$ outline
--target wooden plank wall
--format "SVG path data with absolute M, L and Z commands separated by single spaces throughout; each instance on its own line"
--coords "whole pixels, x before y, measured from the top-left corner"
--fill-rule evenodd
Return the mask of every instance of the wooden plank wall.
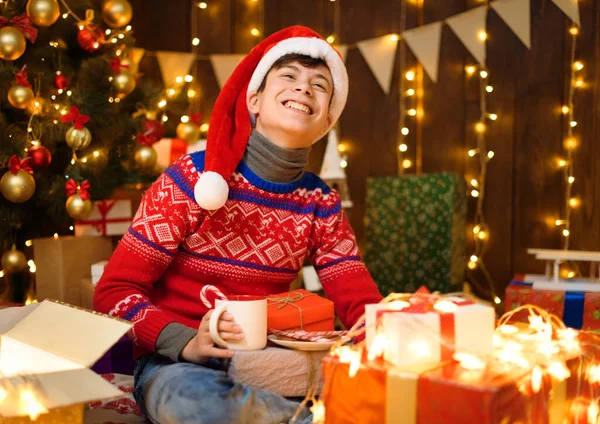
M 527 247 L 561 248 L 561 232 L 552 224 L 564 211 L 564 182 L 556 162 L 563 155 L 562 142 L 567 123 L 560 113 L 560 107 L 566 100 L 570 41 L 567 34 L 569 21 L 550 0 L 531 0 L 532 44 L 528 51 L 494 11 L 488 15 L 488 63 L 491 83 L 495 89 L 489 97 L 489 111 L 498 114 L 498 120 L 490 125 L 487 135 L 488 147 L 497 153 L 489 165 L 488 190 L 485 209 L 492 232 L 486 261 L 500 294 L 514 273 L 543 272 L 543 266 L 526 255 Z M 207 0 L 208 9 L 198 9 L 193 0 L 170 0 L 168 13 L 159 3 L 131 0 L 135 11 L 134 26 L 140 46 L 152 50 L 161 49 L 191 51 L 191 38 L 196 35 L 202 40 L 196 53 L 245 53 L 260 39 L 250 35 L 250 29 L 256 27 L 269 34 L 288 25 L 299 24 L 310 26 L 325 36 L 334 32 L 335 2 L 327 0 Z M 391 95 L 385 96 L 357 48 L 351 48 L 346 59 L 351 85 L 348 103 L 340 122 L 341 137 L 348 147 L 348 181 L 355 206 L 348 213 L 359 240 L 363 243 L 366 178 L 396 174 L 395 151 L 399 101 L 398 90 L 399 68 L 396 62 Z M 423 172 L 456 171 L 470 179 L 477 174 L 477 161 L 468 158 L 467 151 L 475 145 L 474 125 L 479 116 L 478 78 L 465 76 L 464 68 L 475 61 L 448 27 L 444 25 L 438 84 L 424 76 L 424 114 L 421 126 Z M 572 249 L 600 250 L 600 194 L 599 97 L 597 80 L 600 76 L 600 0 L 580 0 L 582 28 L 576 54 L 586 65 L 582 73 L 587 85 L 576 94 L 575 108 L 581 145 L 575 154 L 575 194 L 582 199 L 582 206 L 572 214 Z M 340 41 L 345 44 L 400 31 L 401 0 L 338 0 L 340 9 Z M 424 1 L 422 15 L 418 15 L 415 0 L 407 0 L 407 28 L 440 20 L 482 4 L 480 0 Z M 207 117 L 219 90 L 209 62 L 200 59 L 197 70 L 202 92 L 201 107 Z M 319 171 L 326 143 L 321 141 L 312 149 L 309 169 Z M 150 76 L 158 77 L 158 67 L 150 56 L 141 67 Z M 415 130 L 407 138 L 409 157 L 415 161 Z M 475 202 L 469 201 L 469 220 L 473 217 Z M 409 51 L 407 63 L 413 66 L 417 63 Z M 190 14 L 196 14 L 197 26 L 192 28 Z

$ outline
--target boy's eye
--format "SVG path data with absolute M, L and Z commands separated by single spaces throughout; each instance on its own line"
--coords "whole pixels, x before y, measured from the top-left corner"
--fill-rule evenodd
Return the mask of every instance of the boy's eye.
M 313 84 L 313 86 L 322 90 L 325 90 L 325 87 L 323 85 L 319 84 Z
M 294 78 L 293 75 L 289 74 L 286 74 L 282 75 L 283 77 L 288 79 L 292 79 Z

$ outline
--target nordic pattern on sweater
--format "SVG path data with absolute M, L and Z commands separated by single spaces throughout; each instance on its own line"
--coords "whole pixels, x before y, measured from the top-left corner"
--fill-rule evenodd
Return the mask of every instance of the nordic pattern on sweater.
M 129 335 L 144 350 L 154 351 L 158 334 L 168 323 L 176 321 L 196 329 L 207 308 L 200 302 L 199 294 L 204 284 L 214 285 L 227 295 L 239 294 L 266 295 L 288 291 L 308 255 L 316 269 L 327 295 L 334 301 L 338 315 L 347 326 L 353 324 L 364 311 L 364 304 L 378 302 L 381 298 L 360 257 L 354 234 L 342 210 L 340 197 L 314 174 L 306 172 L 300 180 L 286 184 L 272 183 L 259 178 L 242 161 L 229 181 L 229 200 L 217 211 L 203 211 L 194 201 L 193 188 L 204 166 L 204 151 L 181 158 L 168 168 L 146 192 L 130 228 L 121 241 L 107 266 L 96 291 L 95 309 L 131 321 L 134 325 Z

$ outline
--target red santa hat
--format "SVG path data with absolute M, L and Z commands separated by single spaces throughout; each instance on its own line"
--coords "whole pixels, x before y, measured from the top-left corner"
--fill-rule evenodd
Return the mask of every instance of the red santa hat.
M 335 124 L 344 109 L 348 92 L 348 78 L 345 66 L 339 53 L 318 34 L 309 28 L 301 26 L 291 26 L 275 33 L 258 44 L 242 61 L 236 68 L 223 87 L 215 103 L 210 121 L 205 158 L 205 167 L 194 188 L 195 201 L 205 210 L 216 210 L 223 206 L 228 198 L 228 180 L 243 157 L 252 129 L 253 118 L 247 108 L 247 96 L 252 92 L 256 92 L 273 65 L 280 58 L 289 54 L 300 54 L 323 60 L 331 72 L 334 87 L 329 112 L 332 118 L 330 128 Z

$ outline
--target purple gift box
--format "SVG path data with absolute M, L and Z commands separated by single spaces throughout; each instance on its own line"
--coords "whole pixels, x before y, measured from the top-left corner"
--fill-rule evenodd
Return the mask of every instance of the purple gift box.
M 131 340 L 126 336 L 124 336 L 99 360 L 92 366 L 92 370 L 99 374 L 120 374 L 133 375 L 135 363 L 133 356 L 133 346 Z

